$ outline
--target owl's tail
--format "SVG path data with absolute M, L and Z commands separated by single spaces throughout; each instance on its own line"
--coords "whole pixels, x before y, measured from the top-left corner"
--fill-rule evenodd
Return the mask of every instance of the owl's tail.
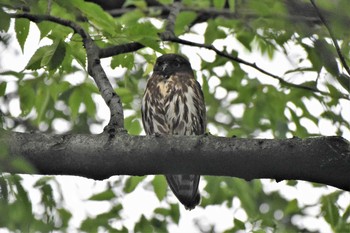
M 184 205 L 187 210 L 191 210 L 195 208 L 195 206 L 199 204 L 200 200 L 200 195 L 198 191 L 198 188 L 200 177 L 199 175 L 166 175 L 166 179 L 171 189 L 180 202 Z

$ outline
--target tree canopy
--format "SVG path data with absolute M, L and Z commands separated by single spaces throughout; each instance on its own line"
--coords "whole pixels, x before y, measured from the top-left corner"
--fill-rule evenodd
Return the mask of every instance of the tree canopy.
M 273 157 L 281 152 L 283 156 L 290 146 L 304 148 L 312 154 L 303 165 L 290 168 L 296 172 L 276 179 L 298 178 L 300 174 L 322 174 L 320 180 L 313 177 L 309 181 L 326 180 L 336 174 L 349 174 L 349 144 L 345 139 L 350 140 L 350 39 L 348 30 L 350 1 L 346 0 L 286 0 L 282 1 L 264 0 L 203 0 L 199 1 L 145 0 L 106 1 L 94 0 L 0 0 L 0 41 L 2 51 L 11 51 L 15 42 L 21 50 L 17 56 L 27 55 L 28 47 L 36 48 L 24 68 L 8 69 L 12 61 L 2 55 L 0 63 L 0 173 L 0 227 L 16 232 L 80 231 L 91 232 L 168 232 L 172 229 L 184 229 L 184 218 L 191 217 L 198 231 L 209 232 L 223 231 L 228 232 L 246 231 L 257 232 L 318 232 L 323 226 L 336 232 L 350 232 L 350 197 L 348 184 L 339 182 L 338 189 L 326 185 L 295 180 L 280 181 L 277 185 L 274 180 L 260 180 L 251 175 L 260 165 L 272 171 L 283 165 L 294 164 L 296 157 L 280 157 L 277 164 Z M 145 145 L 136 143 L 142 133 L 140 102 L 146 83 L 157 57 L 165 53 L 179 53 L 188 57 L 203 90 L 207 109 L 208 135 L 195 141 L 188 139 L 189 148 L 200 147 L 205 156 L 213 153 L 210 147 L 217 139 L 211 135 L 224 137 L 227 148 L 246 146 L 264 150 L 249 174 L 241 179 L 231 177 L 245 169 L 230 172 L 226 165 L 213 176 L 203 176 L 201 190 L 203 195 L 200 206 L 187 214 L 168 190 L 164 176 L 143 176 L 139 171 L 126 173 L 135 176 L 115 176 L 108 180 L 100 181 L 105 186 L 95 190 L 85 203 L 108 203 L 108 208 L 89 215 L 73 226 L 74 212 L 66 205 L 60 180 L 53 176 L 26 176 L 13 174 L 49 174 L 40 169 L 52 168 L 52 174 L 62 174 L 55 170 L 63 159 L 67 169 L 64 174 L 78 174 L 98 179 L 109 178 L 90 170 L 91 163 L 75 162 L 70 155 L 89 156 L 92 150 L 101 161 L 114 157 L 105 147 L 116 148 L 131 155 L 136 144 L 139 148 L 150 148 L 160 142 L 165 142 L 164 151 L 181 150 L 182 139 L 167 139 L 147 138 Z M 158 201 L 150 213 L 136 208 L 131 212 L 141 217 L 129 224 L 124 200 L 142 188 L 144 193 L 155 195 Z M 218 207 L 220 213 L 230 213 L 232 221 L 224 230 L 214 221 L 202 222 L 196 215 L 196 211 L 209 212 Z M 45 150 L 46 145 L 60 153 L 49 154 L 50 164 L 44 159 L 32 164 L 27 159 Z M 277 144 L 269 150 L 264 141 L 249 144 L 249 139 L 268 138 Z M 305 186 L 318 195 L 310 202 L 305 202 Z M 340 136 L 320 141 L 306 138 L 329 135 Z M 335 151 L 339 157 L 323 157 L 312 167 L 312 162 Z M 30 38 L 38 35 L 38 44 L 29 44 Z M 102 147 L 85 144 L 88 140 L 94 141 Z M 180 150 L 165 146 L 176 142 Z M 66 148 L 67 143 L 82 146 Z M 123 139 L 119 135 L 127 135 L 134 139 Z M 248 139 L 234 142 L 228 138 Z M 33 141 L 38 142 L 34 148 L 28 144 Z M 132 161 L 124 159 L 123 163 L 132 165 Z M 210 170 L 205 162 L 201 169 Z M 123 142 L 126 147 L 118 147 L 118 142 Z M 101 172 L 110 167 L 97 167 Z M 31 179 L 31 186 L 23 181 Z M 141 158 L 137 167 L 143 166 Z M 35 199 L 29 193 L 35 191 Z M 237 161 L 245 162 L 238 156 Z

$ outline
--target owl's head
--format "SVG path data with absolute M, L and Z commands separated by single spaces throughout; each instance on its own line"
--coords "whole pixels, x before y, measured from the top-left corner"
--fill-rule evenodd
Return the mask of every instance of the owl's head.
M 188 72 L 193 73 L 191 66 L 188 60 L 184 57 L 180 55 L 176 54 L 165 54 L 157 58 L 153 71 L 154 73 L 162 75 L 166 77 L 168 77 L 176 73 L 181 72 Z

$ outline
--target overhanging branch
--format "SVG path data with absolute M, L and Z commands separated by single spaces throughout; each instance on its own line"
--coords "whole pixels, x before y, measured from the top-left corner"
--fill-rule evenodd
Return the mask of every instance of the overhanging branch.
M 56 23 L 73 29 L 74 33 L 78 34 L 82 37 L 84 46 L 86 50 L 88 67 L 88 71 L 89 75 L 93 78 L 95 82 L 98 87 L 102 97 L 110 110 L 110 120 L 108 124 L 105 129 L 105 131 L 111 132 L 124 129 L 124 119 L 122 103 L 120 97 L 117 95 L 108 79 L 100 61 L 100 48 L 96 44 L 91 37 L 79 24 L 72 21 L 49 15 L 41 15 L 26 13 L 12 13 L 8 15 L 13 18 L 25 18 L 37 23 L 43 21 L 48 21 Z
M 5 132 L 0 140 L 9 147 L 10 155 L 19 155 L 31 162 L 37 169 L 39 174 L 74 175 L 97 179 L 104 179 L 114 175 L 138 175 L 161 174 L 193 174 L 240 177 L 248 180 L 262 178 L 269 178 L 279 180 L 303 180 L 331 185 L 346 190 L 350 191 L 350 143 L 340 137 L 323 137 L 303 139 L 296 138 L 279 140 L 275 139 L 251 139 L 229 138 L 210 136 L 167 136 L 163 137 L 147 136 L 132 136 L 125 134 L 117 134 L 115 138 L 111 140 L 107 134 L 93 135 L 55 135 Z

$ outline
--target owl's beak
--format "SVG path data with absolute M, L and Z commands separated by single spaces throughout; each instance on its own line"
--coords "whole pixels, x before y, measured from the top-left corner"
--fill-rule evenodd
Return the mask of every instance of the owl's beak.
M 164 72 L 168 65 L 167 63 L 163 63 L 161 69 L 163 72 Z

